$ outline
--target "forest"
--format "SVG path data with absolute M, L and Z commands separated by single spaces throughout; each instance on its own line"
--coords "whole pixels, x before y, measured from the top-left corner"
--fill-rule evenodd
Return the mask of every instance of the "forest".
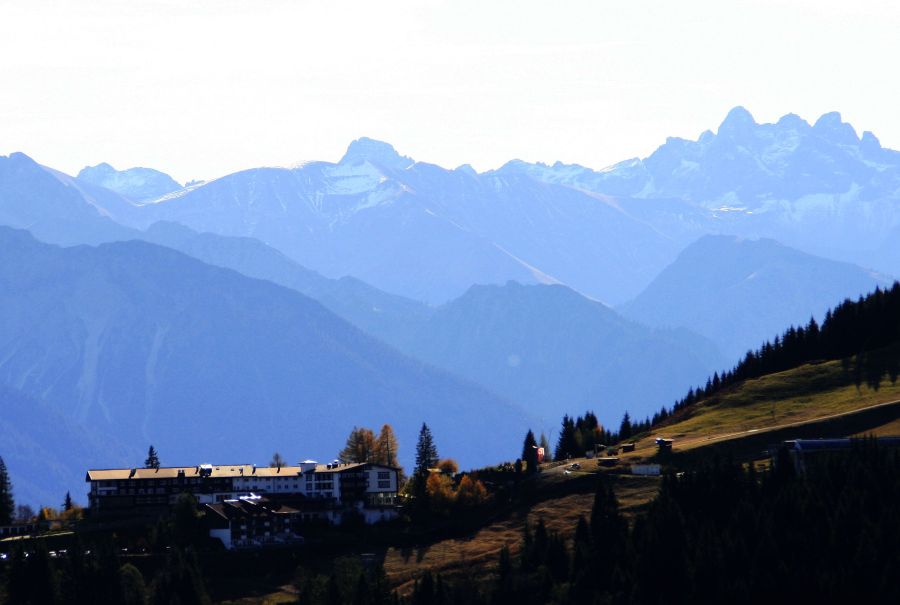
M 525 531 L 515 555 L 505 549 L 491 586 L 453 585 L 428 575 L 420 579 L 409 601 L 410 605 L 587 603 L 650 604 L 662 603 L 857 602 L 870 598 L 875 602 L 898 602 L 900 589 L 895 580 L 900 570 L 900 555 L 895 547 L 900 536 L 900 455 L 863 438 L 849 453 L 823 456 L 799 475 L 786 452 L 780 452 L 767 471 L 723 460 L 713 461 L 698 470 L 665 477 L 658 498 L 630 523 L 621 513 L 612 490 L 600 475 L 590 518 L 579 518 L 571 546 L 540 523 Z

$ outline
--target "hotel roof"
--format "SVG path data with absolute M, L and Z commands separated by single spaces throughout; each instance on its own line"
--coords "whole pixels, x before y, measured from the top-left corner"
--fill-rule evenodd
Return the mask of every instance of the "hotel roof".
M 174 467 L 144 468 L 104 469 L 92 469 L 87 471 L 85 481 L 165 479 L 172 479 L 181 477 L 190 478 L 198 478 L 203 477 L 214 478 L 257 477 L 265 478 L 298 475 L 304 474 L 303 467 L 297 466 L 267 467 L 244 464 L 234 465 L 203 465 Z M 348 464 L 329 465 L 317 464 L 315 468 L 315 473 L 338 473 L 371 465 L 368 463 L 352 463 Z M 371 464 L 373 466 L 381 468 L 394 468 L 381 465 Z

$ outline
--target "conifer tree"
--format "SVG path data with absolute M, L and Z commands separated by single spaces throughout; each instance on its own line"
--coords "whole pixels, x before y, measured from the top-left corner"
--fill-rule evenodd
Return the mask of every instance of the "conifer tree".
M 431 432 L 427 424 L 423 422 L 420 432 L 416 448 L 416 454 L 415 461 L 416 465 L 415 470 L 416 475 L 426 475 L 429 469 L 435 467 L 439 460 L 437 449 Z
M 523 445 L 522 459 L 526 466 L 526 471 L 528 475 L 533 474 L 538 472 L 538 461 L 537 444 L 533 432 L 529 429 L 526 435 Z
M 64 511 L 68 511 L 72 510 L 73 506 L 72 498 L 71 497 L 70 492 L 67 491 L 64 501 L 63 505 L 63 509 Z
M 412 479 L 412 492 L 416 499 L 416 507 L 423 512 L 429 509 L 427 482 L 430 473 L 429 469 L 434 468 L 439 461 L 438 454 L 431 432 L 424 421 L 417 441 L 414 473 Z
M 577 446 L 575 433 L 576 433 L 575 423 L 568 415 L 564 415 L 560 434 L 554 455 L 555 460 L 563 460 L 571 456 L 576 455 Z
M 624 415 L 620 426 L 619 433 L 619 438 L 622 440 L 628 439 L 632 436 L 633 429 L 631 421 L 630 416 L 626 410 Z
M 160 461 L 157 453 L 153 445 L 150 445 L 147 457 L 144 462 L 145 468 L 160 469 Z
M 12 523 L 15 507 L 13 496 L 11 483 L 9 477 L 6 465 L 2 457 L 0 457 L 0 525 L 8 525 Z

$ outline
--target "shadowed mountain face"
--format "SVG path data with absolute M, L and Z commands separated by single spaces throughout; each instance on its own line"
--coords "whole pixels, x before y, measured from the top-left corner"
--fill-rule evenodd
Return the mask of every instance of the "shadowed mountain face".
M 197 232 L 176 223 L 158 222 L 138 236 L 143 240 L 174 249 L 211 265 L 232 269 L 249 277 L 267 280 L 292 289 L 314 299 L 339 316 L 367 332 L 383 339 L 397 333 L 405 333 L 409 326 L 417 325 L 431 314 L 433 309 L 422 303 L 384 292 L 352 277 L 329 279 L 296 263 L 280 252 L 253 238 L 230 237 Z
M 79 180 L 108 189 L 122 195 L 131 200 L 138 201 L 154 199 L 183 188 L 168 175 L 154 169 L 137 167 L 119 171 L 105 162 L 98 165 L 82 169 L 77 176 Z
M 574 414 L 592 408 L 605 424 L 618 423 L 625 409 L 638 418 L 652 413 L 720 366 L 722 359 L 714 344 L 686 330 L 676 331 L 652 330 L 624 319 L 611 309 L 562 286 L 524 286 L 511 282 L 504 286 L 477 286 L 469 290 L 464 296 L 440 308 L 421 327 L 394 340 L 384 337 L 410 354 L 479 383 L 526 406 L 531 412 L 556 421 L 565 413 Z
M 591 407 L 607 422 L 618 421 L 623 408 L 640 415 L 668 401 L 721 366 L 724 361 L 710 342 L 685 330 L 677 332 L 648 329 L 619 317 L 614 311 L 563 286 L 522 286 L 512 281 L 504 286 L 478 286 L 446 305 L 435 308 L 387 294 L 350 277 L 334 281 L 302 267 L 257 240 L 197 233 L 173 223 L 157 223 L 143 235 L 146 240 L 173 248 L 211 264 L 231 268 L 252 277 L 268 279 L 314 298 L 337 314 L 407 354 L 474 381 L 522 405 L 551 424 L 565 413 L 579 413 Z M 652 372 L 647 372 L 650 362 L 656 366 Z
M 289 457 L 332 458 L 354 425 L 371 426 L 393 423 L 401 443 L 403 462 L 410 463 L 418 427 L 426 420 L 433 429 L 438 443 L 453 444 L 454 455 L 466 466 L 510 458 L 530 422 L 521 411 L 484 390 L 405 357 L 337 317 L 316 302 L 286 288 L 198 262 L 172 250 L 140 242 L 63 249 L 38 243 L 25 232 L 1 229 L 0 242 L 0 381 L 51 403 L 55 409 L 96 430 L 145 447 L 152 442 L 173 464 L 239 458 L 263 464 L 276 449 Z
M 890 283 L 889 279 L 849 264 L 823 259 L 789 248 L 771 240 L 747 240 L 726 236 L 706 236 L 684 250 L 673 264 L 666 268 L 640 296 L 622 307 L 623 314 L 650 325 L 686 327 L 713 340 L 734 360 L 792 325 L 806 324 L 813 315 L 820 321 L 825 311 L 848 297 L 854 298 Z
M 126 447 L 112 435 L 91 429 L 69 418 L 48 404 L 28 396 L 6 385 L 0 384 L 0 443 L 2 447 L 2 456 L 9 470 L 16 504 L 29 504 L 36 510 L 39 505 L 60 507 L 68 490 L 76 504 L 87 505 L 87 487 L 84 481 L 85 470 L 90 467 L 131 466 L 143 460 L 141 448 L 137 443 Z

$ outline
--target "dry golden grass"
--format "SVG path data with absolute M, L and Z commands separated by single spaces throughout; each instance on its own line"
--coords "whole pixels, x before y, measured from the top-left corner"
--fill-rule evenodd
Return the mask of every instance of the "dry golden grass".
M 498 562 L 500 552 L 505 545 L 513 555 L 520 549 L 526 519 L 533 528 L 541 518 L 550 532 L 557 532 L 568 540 L 573 536 L 579 515 L 589 516 L 593 502 L 593 493 L 577 493 L 539 503 L 526 511 L 518 511 L 499 521 L 488 525 L 469 537 L 461 539 L 447 539 L 416 549 L 389 549 L 385 555 L 384 566 L 390 582 L 403 593 L 410 591 L 413 580 L 426 570 L 441 574 L 449 580 L 463 575 L 473 579 L 481 579 L 491 575 Z M 652 499 L 658 491 L 659 478 L 609 475 L 623 511 L 629 515 Z M 585 468 L 594 461 L 582 461 Z
M 246 597 L 238 599 L 225 601 L 220 602 L 220 605 L 284 605 L 290 603 L 296 603 L 298 595 L 294 592 L 285 590 L 258 597 Z
M 888 380 L 883 381 L 878 391 L 863 384 L 858 388 L 853 384 L 848 384 L 848 375 L 839 361 L 804 365 L 795 369 L 754 379 L 728 389 L 709 400 L 696 405 L 687 416 L 659 429 L 657 435 L 675 439 L 675 447 L 682 452 L 725 440 L 802 423 L 819 421 L 837 415 L 850 413 L 877 405 L 900 400 L 900 380 L 893 384 Z M 630 462 L 653 455 L 655 451 L 654 434 L 639 441 L 634 453 L 623 456 L 623 462 Z M 896 428 L 884 430 L 898 434 Z

